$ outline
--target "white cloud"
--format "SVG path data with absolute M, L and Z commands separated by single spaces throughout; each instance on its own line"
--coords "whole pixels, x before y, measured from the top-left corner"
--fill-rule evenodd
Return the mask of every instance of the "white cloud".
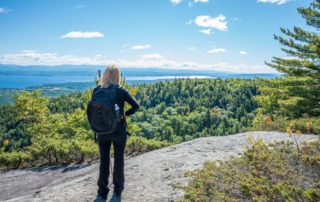
M 96 31 L 94 32 L 82 32 L 80 31 L 76 32 L 72 31 L 70 32 L 65 35 L 61 36 L 61 38 L 85 38 L 100 37 L 104 37 L 104 35 L 103 34 Z
M 124 44 L 123 47 L 129 46 L 131 44 Z
M 7 13 L 13 10 L 9 9 L 8 9 L 4 7 L 1 7 L 0 9 L 0 13 Z
M 196 0 L 193 2 L 209 2 L 209 0 Z
M 240 54 L 247 55 L 247 52 L 243 51 L 240 51 Z
M 84 6 L 82 5 L 78 6 L 76 7 L 78 8 L 84 8 Z
M 265 65 L 247 65 L 243 64 L 235 65 L 231 65 L 227 63 L 211 64 L 200 64 L 193 62 L 181 62 L 170 60 L 166 60 L 162 55 L 156 54 L 145 55 L 141 55 L 139 59 L 135 61 L 118 60 L 114 60 L 96 59 L 88 57 L 78 57 L 74 55 L 68 55 L 60 56 L 56 53 L 45 53 L 41 54 L 31 50 L 25 50 L 20 53 L 16 54 L 8 54 L 0 56 L 0 64 L 6 64 L 26 66 L 29 65 L 44 65 L 48 66 L 65 65 L 101 65 L 106 66 L 110 64 L 116 64 L 122 68 L 131 67 L 146 68 L 151 67 L 155 67 L 169 69 L 183 69 L 206 70 L 211 70 L 227 72 L 242 73 L 276 73 L 275 70 Z
M 242 21 L 241 17 L 240 19 L 238 18 L 234 18 L 231 20 L 235 21 L 242 22 Z
M 207 27 L 215 28 L 220 30 L 227 31 L 228 27 L 226 26 L 227 22 L 223 20 L 227 19 L 226 18 L 225 16 L 221 15 L 216 18 L 213 18 L 208 15 L 204 16 L 197 16 L 195 22 L 198 26 Z
M 186 22 L 187 25 L 192 25 L 190 24 L 194 21 L 192 20 L 188 21 L 190 22 Z
M 290 1 L 293 1 L 291 0 L 259 0 L 256 2 L 270 3 L 277 3 L 279 5 L 284 4 Z
M 189 6 L 190 9 L 193 5 L 192 2 L 189 2 L 188 6 Z
M 226 52 L 226 50 L 221 48 L 219 49 L 214 49 L 210 51 L 207 52 L 209 53 L 215 53 Z
M 188 48 L 189 51 L 193 51 L 197 52 L 198 48 L 196 47 L 192 47 Z
M 298 60 L 303 61 L 303 59 L 296 56 L 289 56 L 291 57 L 286 57 L 283 59 L 288 60 Z
M 210 34 L 215 33 L 213 32 L 211 33 L 211 29 L 207 29 L 209 30 L 199 30 L 199 32 L 203 32 L 202 33 L 210 35 Z
M 123 50 L 120 50 L 120 52 L 123 52 Z
M 168 51 L 167 53 L 169 54 L 172 53 Z M 0 45 L 1 47 L 1 43 Z
M 100 60 L 101 59 L 101 55 L 95 55 L 93 59 L 96 60 Z
M 141 46 L 143 45 L 138 45 L 136 46 L 132 46 L 131 49 L 142 49 L 151 48 L 151 46 L 149 45 Z
M 158 59 L 163 58 L 163 56 L 159 54 L 148 54 L 144 55 L 140 55 L 142 58 L 147 59 Z
M 183 0 L 169 0 L 175 5 L 176 5 L 182 1 Z

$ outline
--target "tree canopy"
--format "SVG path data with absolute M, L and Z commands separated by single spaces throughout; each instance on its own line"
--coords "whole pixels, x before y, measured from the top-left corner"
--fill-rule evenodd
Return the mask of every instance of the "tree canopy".
M 260 88 L 264 95 L 256 98 L 264 107 L 264 114 L 280 113 L 290 117 L 300 117 L 306 113 L 312 116 L 316 116 L 320 115 L 320 37 L 318 32 L 314 32 L 306 31 L 298 27 L 294 27 L 293 32 L 288 29 L 281 28 L 281 32 L 289 38 L 278 36 L 273 37 L 286 47 L 281 49 L 290 56 L 285 58 L 274 57 L 271 63 L 265 63 L 269 66 L 275 69 L 281 73 L 283 73 L 283 77 L 273 80 L 261 79 L 274 86 L 278 86 L 276 88 L 271 86 Z M 316 0 L 307 8 L 298 8 L 298 11 L 306 21 L 307 25 L 317 29 L 320 29 L 320 0 Z

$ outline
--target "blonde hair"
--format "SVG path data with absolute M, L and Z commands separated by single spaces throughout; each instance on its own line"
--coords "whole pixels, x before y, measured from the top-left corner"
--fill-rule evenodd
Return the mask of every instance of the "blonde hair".
M 121 78 L 121 74 L 119 68 L 115 65 L 109 65 L 105 70 L 101 78 L 100 83 L 101 87 L 103 88 L 107 88 L 111 85 L 113 84 L 120 85 Z

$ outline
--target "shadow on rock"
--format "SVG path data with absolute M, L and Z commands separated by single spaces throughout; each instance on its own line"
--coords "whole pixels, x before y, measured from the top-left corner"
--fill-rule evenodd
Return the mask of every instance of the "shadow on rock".
M 91 166 L 92 165 L 96 163 L 88 163 L 86 164 L 79 164 L 71 166 L 65 168 L 62 172 L 63 173 L 70 171 L 72 171 L 80 169 Z

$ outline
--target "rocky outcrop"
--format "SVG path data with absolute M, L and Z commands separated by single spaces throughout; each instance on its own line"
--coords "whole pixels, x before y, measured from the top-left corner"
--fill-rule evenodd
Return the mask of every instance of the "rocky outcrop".
M 187 183 L 189 179 L 184 176 L 184 172 L 188 170 L 192 170 L 201 168 L 204 162 L 227 158 L 232 155 L 235 156 L 244 149 L 240 147 L 247 144 L 246 138 L 250 135 L 255 135 L 256 138 L 264 138 L 264 142 L 271 142 L 274 140 L 290 140 L 286 133 L 268 132 L 249 132 L 229 136 L 201 138 L 170 147 L 158 150 L 134 157 L 127 157 L 125 164 L 126 187 L 123 193 L 123 202 L 147 202 L 145 201 L 158 202 L 173 201 L 184 194 L 181 190 L 174 190 L 169 184 L 179 182 Z M 41 201 L 98 201 L 96 197 L 99 163 L 92 163 L 67 167 L 59 166 L 11 171 L 0 173 L 0 200 L 32 202 Z M 316 136 L 303 135 L 304 140 L 317 140 Z

